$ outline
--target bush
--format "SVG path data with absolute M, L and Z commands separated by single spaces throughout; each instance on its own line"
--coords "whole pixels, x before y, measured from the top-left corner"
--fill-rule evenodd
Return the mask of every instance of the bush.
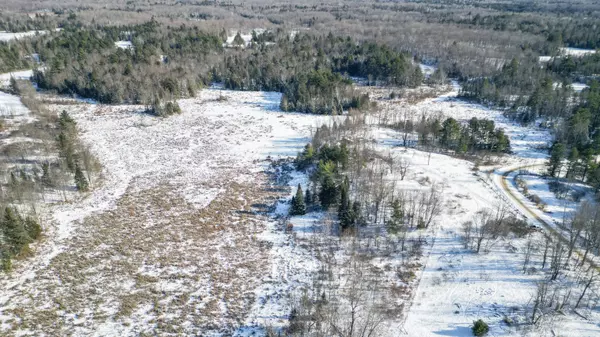
M 544 202 L 542 200 L 538 195 L 534 194 L 530 194 L 532 195 L 529 195 L 529 200 L 533 202 L 534 203 L 539 206 L 540 205 Z
M 569 188 L 566 184 L 556 181 L 552 181 L 548 184 L 549 186 L 549 190 L 559 199 L 563 199 L 567 196 L 569 192 Z
M 528 223 L 526 220 L 518 218 L 514 216 L 510 216 L 504 220 L 504 222 L 510 231 L 516 235 L 518 237 L 523 237 L 529 233 L 530 232 L 530 228 Z
M 472 329 L 474 336 L 482 336 L 486 335 L 489 331 L 489 327 L 487 323 L 486 323 L 481 319 L 480 319 L 476 321 L 475 320 Z

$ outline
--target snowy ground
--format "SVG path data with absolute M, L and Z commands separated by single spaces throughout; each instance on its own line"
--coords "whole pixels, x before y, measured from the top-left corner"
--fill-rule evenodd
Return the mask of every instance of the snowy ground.
M 257 297 L 270 289 L 258 289 L 265 279 L 281 277 L 278 269 L 267 272 L 274 261 L 271 245 L 286 246 L 283 233 L 273 234 L 271 220 L 252 211 L 274 203 L 280 192 L 266 188 L 269 183 L 265 173 L 266 159 L 294 156 L 306 143 L 312 129 L 330 118 L 301 114 L 282 114 L 278 109 L 280 95 L 275 93 L 204 90 L 198 98 L 180 101 L 183 114 L 165 119 L 155 118 L 131 110 L 135 107 L 106 107 L 98 105 L 56 106 L 56 110 L 68 108 L 78 123 L 83 141 L 89 144 L 104 166 L 104 180 L 101 186 L 80 203 L 55 206 L 52 210 L 45 241 L 34 247 L 39 258 L 16 263 L 13 274 L 0 276 L 3 290 L 0 300 L 1 330 L 37 335 L 41 331 L 51 335 L 136 335 L 140 333 L 176 331 L 187 334 L 218 332 L 226 335 L 244 322 Z M 286 305 L 273 308 L 281 321 L 290 309 Z M 224 103 L 216 100 L 221 93 L 229 98 Z
M 33 75 L 33 70 L 25 70 L 21 71 L 17 71 L 9 73 L 1 74 L 0 75 L 0 86 L 4 87 L 8 87 L 10 84 L 10 80 L 11 78 L 15 78 L 17 80 L 29 80 Z
M 162 119 L 140 113 L 142 107 L 115 107 L 92 104 L 54 106 L 54 110 L 68 109 L 77 121 L 83 138 L 104 165 L 102 185 L 79 203 L 58 205 L 50 209 L 46 239 L 35 246 L 36 258 L 16 263 L 13 274 L 0 276 L 0 334 L 129 336 L 145 334 L 206 335 L 262 335 L 265 326 L 284 327 L 294 296 L 311 281 L 319 265 L 307 247 L 295 244 L 295 237 L 310 236 L 324 219 L 317 213 L 293 219 L 295 235 L 284 234 L 281 223 L 266 215 L 276 203 L 275 214 L 286 215 L 288 204 L 276 200 L 289 198 L 293 190 L 272 186 L 269 161 L 296 155 L 308 141 L 313 128 L 332 121 L 331 117 L 279 112 L 279 93 L 239 92 L 210 89 L 201 91 L 197 98 L 179 101 L 183 114 Z M 541 273 L 524 274 L 522 270 L 524 239 L 498 240 L 487 243 L 480 255 L 465 249 L 460 237 L 461 225 L 483 208 L 493 209 L 506 198 L 495 184 L 503 170 L 475 172 L 469 161 L 399 147 L 401 135 L 390 129 L 373 124 L 367 135 L 379 151 L 410 160 L 411 166 L 401 188 L 416 189 L 436 183 L 443 187 L 444 212 L 426 236 L 428 242 L 412 303 L 406 303 L 408 313 L 386 324 L 386 336 L 469 336 L 472 321 L 482 318 L 490 324 L 492 336 L 527 334 L 518 324 L 509 327 L 504 321 L 505 316 L 518 323 L 524 321 L 524 314 Z M 422 113 L 443 115 L 465 121 L 473 117 L 493 119 L 510 136 L 514 154 L 505 158 L 506 166 L 538 165 L 547 157 L 544 148 L 551 139 L 546 130 L 514 124 L 498 111 L 455 99 L 459 88 L 455 85 L 450 93 L 407 107 L 416 119 Z M 598 312 L 586 312 L 588 322 L 570 313 L 531 335 L 599 336 Z M 292 171 L 289 186 L 307 183 L 306 176 Z M 19 110 L 13 95 L 0 96 L 0 101 Z M 398 109 L 393 101 L 386 109 Z M 228 97 L 224 102 L 216 99 L 221 95 Z
M 132 42 L 130 41 L 118 41 L 114 43 L 117 48 L 124 49 L 132 49 L 134 48 Z
M 525 321 L 525 310 L 529 305 L 538 281 L 544 278 L 542 274 L 524 274 L 522 270 L 525 239 L 502 240 L 494 242 L 480 255 L 465 249 L 461 240 L 461 223 L 472 219 L 475 212 L 484 208 L 493 209 L 502 202 L 512 202 L 500 189 L 499 181 L 504 169 L 493 170 L 489 173 L 473 173 L 471 163 L 441 155 L 432 155 L 431 164 L 427 165 L 425 153 L 409 150 L 414 158 L 412 169 L 443 182 L 446 207 L 437 231 L 418 289 L 404 326 L 403 334 L 410 336 L 472 336 L 470 328 L 474 320 L 481 318 L 490 324 L 490 335 L 519 335 L 546 336 L 554 334 L 564 336 L 584 336 L 600 335 L 600 326 L 593 323 L 595 319 L 585 320 L 572 313 L 536 330 L 518 326 Z M 507 168 L 542 164 L 548 154 L 544 149 L 551 140 L 549 131 L 532 126 L 528 127 L 514 123 L 506 118 L 499 111 L 456 99 L 458 87 L 456 85 L 452 91 L 438 98 L 425 101 L 409 107 L 413 117 L 440 115 L 466 121 L 472 117 L 493 119 L 497 126 L 504 128 L 511 141 L 513 154 L 505 157 L 503 165 Z M 384 146 L 394 147 L 401 145 L 400 136 L 390 129 L 377 131 L 375 138 Z M 511 212 L 522 213 L 520 207 L 510 206 Z M 510 326 L 503 321 L 505 317 L 516 323 Z M 600 315 L 595 311 L 588 313 L 597 320 Z M 541 241 L 541 237 L 536 234 L 531 240 Z M 539 256 L 537 256 L 535 266 L 539 268 Z M 552 196 L 538 192 L 547 199 Z M 537 187 L 547 190 L 547 185 Z M 556 212 L 556 217 L 563 213 Z
M 561 48 L 561 52 L 562 54 L 576 57 L 586 56 L 584 55 L 592 54 L 596 53 L 596 50 L 592 49 L 584 49 L 580 48 L 564 47 L 566 48 Z
M 9 41 L 15 39 L 21 39 L 21 38 L 34 36 L 47 33 L 45 32 L 47 31 L 35 31 L 19 32 L 15 33 L 4 31 L 0 32 L 0 41 Z

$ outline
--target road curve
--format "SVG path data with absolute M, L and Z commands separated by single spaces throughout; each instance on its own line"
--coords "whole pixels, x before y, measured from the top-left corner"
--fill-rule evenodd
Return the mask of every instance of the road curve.
M 510 188 L 508 184 L 509 176 L 516 171 L 532 167 L 541 166 L 541 163 L 536 165 L 532 165 L 522 166 L 510 169 L 503 173 L 500 180 L 501 188 L 505 193 L 517 207 L 519 209 L 525 213 L 524 215 L 535 220 L 543 226 L 546 231 L 546 234 L 553 236 L 562 242 L 568 245 L 570 241 L 562 233 L 556 230 L 553 225 L 544 220 L 518 197 L 515 194 Z M 589 258 L 588 257 L 587 261 L 592 267 L 600 272 L 600 268 L 596 262 Z M 574 248 L 574 253 L 581 257 L 584 255 L 577 247 Z

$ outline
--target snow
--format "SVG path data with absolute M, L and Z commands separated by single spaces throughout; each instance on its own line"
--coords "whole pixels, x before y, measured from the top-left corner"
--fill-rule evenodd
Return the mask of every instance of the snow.
M 429 65 L 421 63 L 420 62 L 419 66 L 423 74 L 427 77 L 428 77 L 434 73 L 437 68 L 437 67 L 433 65 Z
M 124 49 L 132 49 L 134 48 L 132 42 L 130 41 L 118 41 L 114 43 L 117 48 Z
M 19 32 L 15 33 L 3 31 L 0 31 L 0 41 L 8 41 L 18 39 L 20 39 L 33 36 L 45 34 L 48 32 L 44 31 L 35 31 Z
M 410 158 L 412 171 L 443 184 L 445 209 L 435 233 L 427 239 L 435 242 L 429 252 L 415 296 L 404 324 L 398 324 L 396 335 L 419 336 L 472 336 L 470 328 L 474 321 L 481 318 L 490 325 L 490 335 L 499 336 L 527 335 L 542 336 L 553 334 L 568 336 L 600 334 L 599 327 L 573 314 L 558 318 L 547 326 L 529 330 L 519 330 L 504 323 L 502 317 L 507 316 L 518 324 L 526 321 L 525 312 L 536 289 L 536 283 L 544 277 L 538 273 L 524 274 L 522 270 L 524 239 L 500 240 L 486 248 L 484 253 L 475 254 L 465 249 L 461 241 L 461 223 L 472 219 L 475 213 L 483 208 L 494 209 L 501 203 L 507 203 L 511 213 L 527 217 L 533 225 L 538 221 L 527 214 L 527 210 L 512 201 L 501 188 L 502 175 L 513 168 L 531 165 L 542 165 L 547 157 L 546 148 L 553 138 L 547 130 L 534 126 L 525 126 L 515 123 L 503 116 L 501 111 L 457 99 L 458 85 L 454 81 L 453 90 L 435 99 L 429 99 L 402 109 L 408 109 L 408 116 L 416 120 L 422 115 L 452 117 L 464 123 L 473 117 L 493 119 L 497 127 L 503 128 L 511 141 L 513 153 L 503 158 L 502 163 L 487 171 L 473 172 L 471 163 L 438 154 L 431 154 L 431 164 L 427 165 L 427 154 L 409 148 L 403 156 Z M 557 202 L 549 191 L 546 182 L 540 182 L 537 176 L 527 180 L 529 185 L 550 205 L 553 215 L 537 210 L 538 214 L 548 221 L 554 221 L 575 209 L 576 203 Z M 373 137 L 382 148 L 398 155 L 401 138 L 395 131 L 384 128 L 374 130 Z M 541 235 L 535 234 L 533 238 L 542 245 Z M 522 197 L 528 208 L 536 207 Z M 599 312 L 593 312 L 593 317 L 600 318 Z M 393 105 L 383 109 L 398 109 Z M 419 177 L 410 177 L 411 182 Z
M 580 92 L 589 87 L 587 84 L 583 83 L 576 82 L 571 84 L 572 87 L 575 92 Z
M 596 50 L 590 49 L 586 49 L 567 47 L 565 47 L 560 49 L 561 54 L 566 55 L 577 57 L 581 57 L 587 55 L 596 53 Z
M 51 216 L 47 221 L 46 240 L 36 249 L 41 258 L 16 265 L 14 274 L 0 276 L 3 291 L 0 297 L 0 311 L 30 304 L 29 295 L 49 288 L 57 296 L 70 301 L 76 300 L 61 294 L 69 294 L 69 281 L 56 282 L 54 266 L 74 249 L 76 242 L 86 237 L 90 230 L 85 224 L 90 217 L 106 215 L 116 212 L 126 196 L 170 185 L 172 193 L 181 196 L 197 209 L 205 208 L 233 184 L 248 184 L 256 181 L 256 175 L 266 170 L 265 159 L 275 160 L 297 155 L 308 141 L 313 128 L 330 121 L 332 117 L 293 113 L 284 114 L 278 110 L 280 94 L 265 92 L 242 92 L 208 89 L 200 92 L 197 98 L 178 101 L 183 113 L 167 118 L 158 118 L 141 113 L 144 107 L 126 106 L 79 105 L 51 106 L 57 111 L 67 108 L 78 124 L 81 139 L 89 145 L 104 167 L 102 184 L 81 201 L 53 206 L 49 211 Z M 247 321 L 248 327 L 268 316 L 256 316 L 260 311 L 275 317 L 285 317 L 290 309 L 289 302 L 277 300 L 306 280 L 311 269 L 309 261 L 301 254 L 295 260 L 287 259 L 298 250 L 290 245 L 289 238 L 269 220 L 263 232 L 256 238 L 271 242 L 275 248 L 268 253 L 272 273 L 261 274 L 255 273 L 251 276 L 282 281 L 278 285 L 270 286 L 267 280 L 255 290 L 257 298 L 264 299 L 268 305 L 255 304 L 256 309 Z M 101 288 L 131 282 L 125 274 L 96 286 L 107 293 L 89 315 L 70 307 L 68 312 L 78 316 L 77 334 L 132 335 L 148 327 L 146 318 L 134 318 L 128 327 L 117 322 L 115 305 L 121 288 Z M 148 263 L 148 267 L 160 278 L 157 291 L 173 294 L 188 288 L 189 284 L 178 284 L 168 279 L 159 266 Z M 94 267 L 96 278 L 108 277 L 101 271 L 125 257 L 119 254 Z M 211 285 L 203 280 L 197 283 L 197 290 L 203 294 L 198 300 L 201 307 L 210 297 Z M 222 248 L 212 247 L 218 250 L 236 249 L 240 243 L 223 235 Z M 164 211 L 151 217 L 152 223 L 166 220 L 177 215 Z M 113 249 L 110 244 L 101 244 L 85 254 L 94 254 Z M 58 319 L 71 329 L 73 322 L 65 316 Z M 89 286 L 97 281 L 85 279 L 77 287 Z M 225 302 L 221 309 L 225 314 L 234 303 Z M 193 334 L 199 327 L 188 321 L 189 332 Z M 282 280 L 280 268 L 285 268 L 291 275 Z M 294 263 L 305 266 L 306 273 L 297 272 Z M 3 329 L 7 329 L 7 316 L 2 316 Z M 101 312 L 106 314 L 106 319 L 94 318 Z M 220 95 L 227 97 L 227 101 L 216 101 Z M 189 257 L 204 259 L 201 255 Z M 199 277 L 188 273 L 186 277 Z M 184 275 L 180 268 L 177 275 Z M 200 310 L 199 315 L 209 314 Z M 286 320 L 278 320 L 281 326 Z
M 78 253 L 76 242 L 95 232 L 85 223 L 91 217 L 116 215 L 129 196 L 158 198 L 146 191 L 168 186 L 168 193 L 181 198 L 200 213 L 229 192 L 232 185 L 255 184 L 261 175 L 271 169 L 270 162 L 293 157 L 303 149 L 315 127 L 345 118 L 280 112 L 279 107 L 280 94 L 269 92 L 234 92 L 216 85 L 200 92 L 196 98 L 179 100 L 182 114 L 162 119 L 143 114 L 141 106 L 107 106 L 96 104 L 53 106 L 56 111 L 67 109 L 76 120 L 84 141 L 103 164 L 103 184 L 79 202 L 50 207 L 46 240 L 35 250 L 42 258 L 17 263 L 14 274 L 0 276 L 0 331 L 8 334 L 14 314 L 10 310 L 18 307 L 33 316 L 38 312 L 34 301 L 69 299 L 70 279 L 56 279 L 65 272 L 55 266 L 71 252 Z M 422 232 L 428 242 L 416 286 L 401 318 L 386 322 L 385 329 L 390 336 L 470 336 L 472 321 L 482 318 L 491 325 L 490 336 L 522 335 L 545 336 L 555 333 L 566 336 L 600 334 L 597 311 L 587 322 L 571 314 L 561 317 L 544 329 L 527 332 L 505 325 L 504 316 L 522 323 L 536 285 L 543 275 L 522 272 L 524 239 L 514 238 L 486 243 L 480 255 L 465 249 L 461 240 L 461 226 L 483 208 L 494 209 L 503 202 L 510 203 L 510 211 L 521 216 L 528 211 L 515 203 L 501 190 L 502 175 L 513 168 L 543 163 L 551 136 L 546 129 L 516 124 L 503 116 L 501 111 L 457 99 L 458 83 L 453 81 L 451 92 L 406 107 L 415 120 L 423 114 L 453 117 L 465 123 L 472 117 L 492 119 L 510 137 L 513 153 L 504 157 L 500 164 L 477 171 L 471 162 L 445 155 L 401 147 L 401 134 L 370 119 L 365 136 L 376 150 L 412 162 L 406 179 L 398 183 L 398 189 L 421 190 L 436 184 L 442 188 L 444 211 L 429 231 Z M 235 332 L 200 331 L 204 335 L 262 336 L 267 326 L 279 329 L 285 327 L 294 299 L 309 287 L 320 266 L 313 252 L 299 242 L 319 233 L 325 214 L 318 212 L 291 218 L 292 235 L 284 232 L 290 199 L 299 183 L 305 190 L 309 181 L 306 174 L 290 170 L 287 182 L 289 193 L 276 202 L 272 215 L 259 221 L 263 229 L 252 235 L 252 240 L 270 243 L 261 272 L 240 268 L 233 273 L 250 287 L 242 290 L 254 297 Z M 127 261 L 129 252 L 118 251 L 104 238 L 94 238 L 101 241 L 84 253 L 92 255 L 110 251 L 109 257 L 89 267 L 93 272 L 90 280 L 85 275 L 91 270 L 83 270 L 76 287 L 95 286 L 101 294 L 84 309 L 62 308 L 56 319 L 65 328 L 45 333 L 73 331 L 78 335 L 129 336 L 152 331 L 157 319 L 176 319 L 179 312 L 168 311 L 158 316 L 152 303 L 143 302 L 127 317 L 119 318 L 119 293 L 142 291 L 128 274 L 115 274 L 110 270 Z M 194 264 L 195 259 L 225 260 L 224 252 L 241 250 L 243 243 L 224 230 L 205 255 L 189 254 L 189 265 L 166 266 L 153 260 L 155 251 L 151 249 L 135 270 L 136 274 L 158 280 L 151 286 L 154 292 L 161 294 L 160 305 L 166 306 L 180 294 L 190 292 L 186 302 L 195 305 L 194 315 L 205 315 L 216 281 Z M 537 175 L 525 175 L 527 185 L 547 203 L 552 214 L 539 213 L 551 222 L 573 210 L 575 203 L 560 204 Z M 150 229 L 172 218 L 184 223 L 180 208 L 151 209 L 139 226 Z M 27 117 L 28 111 L 16 96 L 0 93 L 0 110 Z M 232 301 L 220 297 L 216 309 L 222 317 L 212 323 L 225 325 Z M 199 334 L 199 326 L 187 315 L 178 326 L 184 334 Z M 183 238 L 177 245 L 197 246 L 195 239 Z M 165 245 L 159 255 L 173 255 L 173 246 Z M 383 110 L 398 111 L 400 106 L 389 103 Z M 236 268 L 228 262 L 220 268 Z M 542 235 L 533 234 L 532 238 L 539 241 Z M 216 223 L 210 226 L 237 225 Z
M 546 63 L 551 61 L 552 60 L 552 56 L 539 56 L 539 62 L 542 63 Z
M 10 81 L 11 77 L 16 79 L 19 80 L 29 80 L 33 75 L 33 70 L 24 70 L 20 71 L 17 71 L 8 73 L 0 74 L 0 86 L 7 87 L 10 85 Z
M 31 115 L 30 110 L 24 106 L 20 99 L 20 97 L 0 91 L 0 116 L 6 119 L 8 118 L 11 123 L 26 122 L 32 121 L 34 119 Z
M 239 33 L 236 31 L 234 32 L 230 32 L 225 43 L 223 45 L 226 47 L 236 47 L 233 43 L 235 36 Z M 243 46 L 247 46 L 251 43 L 252 39 L 252 31 L 245 33 L 240 32 L 240 35 L 244 42 Z M 259 30 L 255 30 L 257 34 L 264 32 L 264 30 L 260 29 Z

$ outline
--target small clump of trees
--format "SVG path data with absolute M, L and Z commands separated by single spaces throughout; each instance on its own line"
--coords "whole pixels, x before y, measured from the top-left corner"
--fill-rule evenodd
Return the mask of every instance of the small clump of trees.
M 489 332 L 489 328 L 488 324 L 481 319 L 476 320 L 478 321 L 474 321 L 472 328 L 472 332 L 474 336 L 484 336 Z
M 392 126 L 403 134 L 403 138 L 404 146 L 407 146 L 408 139 L 411 135 L 416 133 L 418 138 L 418 145 L 427 148 L 439 148 L 451 151 L 458 154 L 464 154 L 481 152 L 496 153 L 509 153 L 511 149 L 510 139 L 504 132 L 502 128 L 496 127 L 494 121 L 486 119 L 471 118 L 467 123 L 462 123 L 451 117 L 442 120 L 438 117 L 430 117 L 428 118 L 423 115 L 417 122 L 409 118 L 396 123 Z
M 3 209 L 1 221 L 0 222 L 0 232 L 2 235 L 0 239 L 1 244 L 0 249 L 1 266 L 4 271 L 10 271 L 12 268 L 12 259 L 27 255 L 29 251 L 29 244 L 40 238 L 42 233 L 42 228 L 38 221 L 35 217 L 31 216 L 22 217 L 16 207 L 8 206 Z

